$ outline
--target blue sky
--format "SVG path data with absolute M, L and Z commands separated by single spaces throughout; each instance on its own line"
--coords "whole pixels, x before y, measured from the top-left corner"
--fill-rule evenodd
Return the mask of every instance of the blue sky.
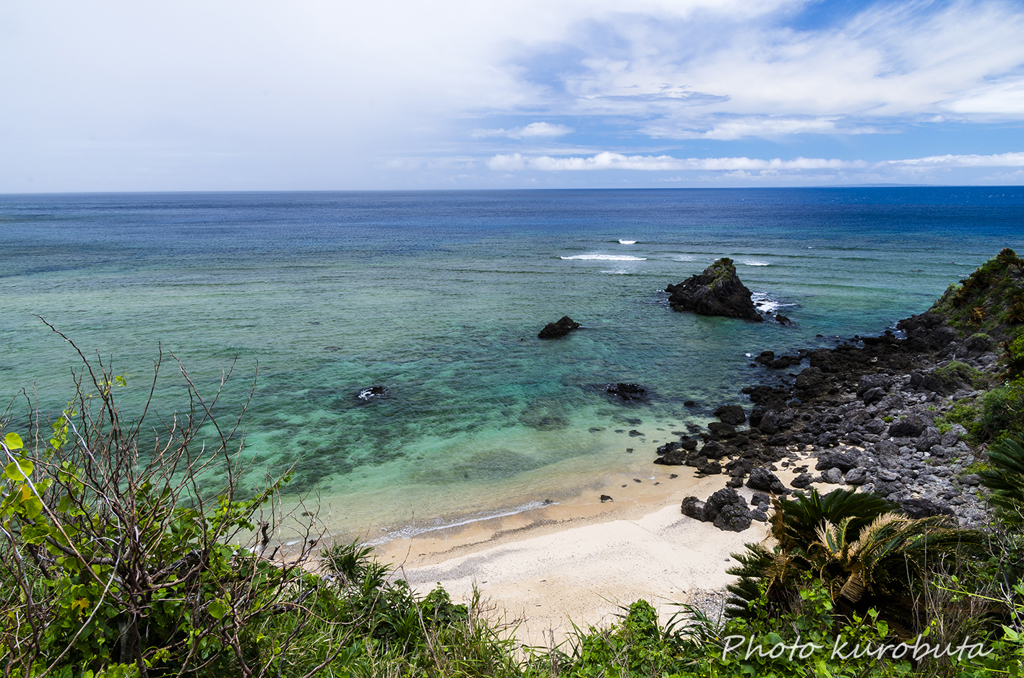
M 123 1 L 6 0 L 0 11 L 0 192 L 75 191 L 429 189 L 603 187 L 803 186 L 877 184 L 1024 184 L 1024 5 L 1020 2 L 872 2 L 784 0 L 565 0 L 464 0 L 345 2 L 321 0 L 143 3 Z

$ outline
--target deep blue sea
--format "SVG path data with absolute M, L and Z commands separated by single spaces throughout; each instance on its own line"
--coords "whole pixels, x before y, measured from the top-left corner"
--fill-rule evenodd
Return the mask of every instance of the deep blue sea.
M 77 354 L 35 316 L 43 316 L 90 355 L 109 360 L 129 382 L 118 394 L 130 410 L 147 394 L 154 360 L 161 348 L 166 362 L 153 413 L 166 417 L 187 406 L 169 353 L 180 359 L 202 391 L 213 394 L 224 368 L 235 367 L 216 411 L 225 417 L 241 409 L 255 374 L 255 394 L 245 418 L 246 482 L 254 486 L 294 466 L 290 492 L 316 493 L 330 508 L 330 520 L 339 531 L 364 532 L 435 520 L 450 521 L 572 496 L 600 475 L 651 462 L 654 448 L 690 423 L 704 423 L 722 402 L 744 402 L 739 389 L 763 376 L 745 354 L 830 344 L 836 336 L 879 333 L 903 317 L 926 310 L 942 291 L 1006 246 L 1024 251 L 1024 188 L 984 188 L 919 188 L 149 194 L 0 196 L 0 397 L 16 427 L 28 411 L 24 388 L 45 412 L 58 412 L 71 396 Z M 663 291 L 723 256 L 734 258 L 741 278 L 760 300 L 793 319 L 793 327 L 673 313 Z M 608 382 L 639 382 L 653 395 L 644 404 L 616 404 L 598 388 Z M 540 341 L 536 332 L 566 314 L 585 326 L 562 341 Z M 364 403 L 355 394 L 372 385 L 386 385 L 391 397 Z

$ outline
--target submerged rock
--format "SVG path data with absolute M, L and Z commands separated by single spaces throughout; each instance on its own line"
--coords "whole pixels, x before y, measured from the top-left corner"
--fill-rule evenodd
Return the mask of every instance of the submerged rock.
M 538 338 L 543 339 L 554 339 L 562 337 L 574 330 L 578 329 L 580 325 L 567 316 L 563 316 L 560 320 L 546 325 L 538 334 Z
M 670 293 L 669 304 L 673 310 L 693 312 L 702 315 L 730 317 L 760 322 L 764 319 L 757 312 L 752 300 L 750 290 L 744 286 L 739 279 L 734 265 L 731 259 L 723 258 L 716 261 L 699 275 L 695 275 L 678 285 L 668 285 L 666 291 Z
M 616 396 L 625 401 L 642 400 L 646 394 L 646 389 L 642 386 L 630 383 L 617 383 L 615 384 L 607 384 L 604 389 L 608 395 Z

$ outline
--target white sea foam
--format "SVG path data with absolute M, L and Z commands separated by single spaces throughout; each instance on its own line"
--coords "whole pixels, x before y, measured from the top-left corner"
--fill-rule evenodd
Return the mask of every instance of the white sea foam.
M 484 512 L 464 519 L 447 522 L 440 520 L 431 521 L 428 525 L 410 525 L 397 530 L 391 531 L 386 535 L 374 540 L 365 542 L 366 545 L 375 546 L 397 539 L 407 539 L 436 531 L 459 527 L 488 520 L 510 516 L 551 505 L 557 505 L 557 502 L 546 502 L 535 501 L 504 511 Z
M 765 313 L 769 312 L 776 313 L 781 308 L 792 307 L 797 305 L 794 303 L 784 302 L 771 298 L 766 292 L 751 292 L 751 299 L 758 311 Z
M 771 263 L 755 260 L 747 260 L 738 262 L 747 266 L 769 266 Z
M 679 255 L 674 258 L 676 261 L 687 262 L 693 261 L 696 259 L 691 255 Z
M 619 239 L 618 242 L 623 245 L 631 245 L 636 244 L 637 240 L 631 240 Z
M 560 259 L 565 260 L 587 260 L 610 261 L 645 261 L 647 257 L 639 257 L 628 255 L 587 254 L 585 255 L 561 256 Z

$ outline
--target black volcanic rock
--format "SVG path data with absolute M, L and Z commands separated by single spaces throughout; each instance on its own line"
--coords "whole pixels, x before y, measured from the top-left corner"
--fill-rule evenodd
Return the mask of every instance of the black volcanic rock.
M 699 275 L 695 275 L 678 285 L 668 285 L 666 291 L 670 293 L 669 304 L 673 310 L 694 312 L 700 315 L 720 316 L 745 319 L 759 322 L 764 320 L 757 312 L 751 298 L 751 293 L 738 278 L 735 267 L 731 259 L 723 258 L 716 261 Z
M 564 316 L 556 322 L 547 324 L 538 334 L 538 338 L 543 339 L 554 339 L 562 337 L 574 330 L 578 329 L 580 325 L 567 316 Z
M 742 407 L 735 405 L 723 405 L 714 411 L 714 415 L 718 417 L 723 422 L 735 426 L 741 424 L 746 420 L 746 416 Z
M 368 401 L 375 399 L 388 397 L 391 394 L 385 386 L 377 385 L 362 389 L 358 393 L 356 397 L 361 400 Z

